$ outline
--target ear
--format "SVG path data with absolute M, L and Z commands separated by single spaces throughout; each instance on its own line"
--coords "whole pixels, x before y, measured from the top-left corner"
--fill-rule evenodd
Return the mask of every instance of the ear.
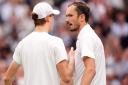
M 47 23 L 48 21 L 49 23 L 50 18 L 48 15 L 45 19 Z
M 85 22 L 85 18 L 86 18 L 84 14 L 82 14 L 78 17 L 81 19 L 79 20 L 83 22 L 84 20 Z

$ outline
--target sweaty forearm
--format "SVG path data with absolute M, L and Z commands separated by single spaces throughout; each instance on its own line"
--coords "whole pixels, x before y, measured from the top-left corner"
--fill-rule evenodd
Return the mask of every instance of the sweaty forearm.
M 79 85 L 90 85 L 92 80 L 93 80 L 93 79 L 95 75 L 95 70 L 86 70 L 84 73 L 83 78 L 82 76 L 81 84 Z

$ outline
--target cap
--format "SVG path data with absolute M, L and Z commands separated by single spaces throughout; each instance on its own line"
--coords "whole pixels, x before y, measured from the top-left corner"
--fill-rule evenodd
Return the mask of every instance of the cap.
M 44 18 L 49 15 L 52 14 L 56 15 L 60 14 L 60 11 L 58 10 L 53 9 L 50 4 L 49 4 L 45 2 L 41 2 L 37 4 L 36 4 L 33 9 L 33 13 L 36 13 L 38 15 L 38 19 L 40 19 Z

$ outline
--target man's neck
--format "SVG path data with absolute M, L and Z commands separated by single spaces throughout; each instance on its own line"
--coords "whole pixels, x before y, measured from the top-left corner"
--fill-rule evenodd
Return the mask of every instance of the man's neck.
M 49 32 L 49 26 L 47 25 L 38 25 L 40 26 L 36 26 L 35 31 L 38 32 Z
M 82 30 L 85 25 L 87 25 L 86 21 L 85 23 L 81 23 L 79 30 L 79 32 Z

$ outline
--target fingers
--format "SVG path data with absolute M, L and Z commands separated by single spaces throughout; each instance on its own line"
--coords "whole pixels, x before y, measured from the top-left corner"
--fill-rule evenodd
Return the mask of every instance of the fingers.
M 71 47 L 70 51 L 68 52 L 73 53 L 74 53 L 74 47 Z
M 74 51 L 74 47 L 71 47 L 70 51 Z
M 69 57 L 74 57 L 75 56 L 75 52 L 73 47 L 72 46 L 69 52 Z

